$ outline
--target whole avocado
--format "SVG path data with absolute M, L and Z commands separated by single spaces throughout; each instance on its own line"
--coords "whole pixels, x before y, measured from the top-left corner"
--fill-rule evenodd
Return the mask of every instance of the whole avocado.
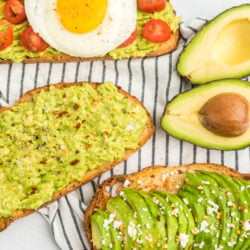
M 201 84 L 216 80 L 230 78 L 240 78 L 249 74 L 250 72 L 250 35 L 249 37 L 250 29 L 250 4 L 246 4 L 237 6 L 227 10 L 216 17 L 203 27 L 195 36 L 180 55 L 177 66 L 178 73 L 187 78 L 194 84 Z

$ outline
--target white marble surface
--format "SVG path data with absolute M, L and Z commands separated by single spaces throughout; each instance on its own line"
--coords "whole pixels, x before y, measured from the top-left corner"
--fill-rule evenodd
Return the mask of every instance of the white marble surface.
M 58 250 L 59 248 L 53 240 L 51 236 L 49 227 L 47 223 L 39 213 L 35 213 L 27 217 L 19 220 L 14 223 L 8 227 L 5 231 L 0 233 L 0 249 L 3 250 Z M 182 15 L 183 21 L 187 24 L 195 17 L 199 16 L 200 17 L 212 18 L 222 11 L 233 6 L 238 5 L 245 3 L 249 3 L 249 0 L 187 0 L 172 0 L 178 15 Z

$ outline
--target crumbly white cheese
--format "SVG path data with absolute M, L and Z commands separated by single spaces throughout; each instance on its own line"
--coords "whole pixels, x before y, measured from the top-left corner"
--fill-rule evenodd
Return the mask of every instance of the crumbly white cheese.
M 126 187 L 128 187 L 131 183 L 127 178 L 124 182 L 123 186 Z
M 128 226 L 128 233 L 130 237 L 134 240 L 135 240 L 137 234 L 137 230 L 134 222 L 130 222 Z
M 186 234 L 181 233 L 179 236 L 180 244 L 182 248 L 185 248 L 188 242 L 188 240 L 189 236 Z
M 202 184 L 210 185 L 209 184 L 211 183 L 208 181 L 204 181 L 203 179 Z
M 248 220 L 244 222 L 243 225 L 243 230 L 246 231 L 250 231 L 250 220 Z
M 201 232 L 204 231 L 204 233 L 207 228 L 208 226 L 209 225 L 207 221 L 203 220 L 200 225 L 200 230 Z
M 229 246 L 233 246 L 236 245 L 236 242 L 227 242 L 228 247 Z

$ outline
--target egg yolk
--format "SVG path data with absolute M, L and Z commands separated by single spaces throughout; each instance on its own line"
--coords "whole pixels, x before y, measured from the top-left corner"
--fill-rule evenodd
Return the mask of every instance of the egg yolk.
M 58 14 L 61 22 L 65 29 L 69 31 L 74 33 L 81 34 L 87 33 L 97 28 L 102 22 L 105 16 L 107 10 L 108 4 L 108 0 L 57 0 L 57 4 L 56 11 Z

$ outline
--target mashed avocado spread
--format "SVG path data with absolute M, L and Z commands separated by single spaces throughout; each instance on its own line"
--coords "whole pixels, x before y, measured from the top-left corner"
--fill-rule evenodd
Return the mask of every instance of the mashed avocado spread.
M 48 47 L 45 51 L 37 53 L 28 50 L 22 46 L 20 39 L 20 35 L 23 30 L 29 25 L 27 21 L 23 22 L 23 23 L 15 25 L 13 24 L 14 39 L 12 44 L 8 47 L 0 52 L 0 58 L 3 59 L 7 60 L 9 59 L 13 61 L 14 62 L 20 62 L 27 58 L 28 57 L 32 58 L 37 57 L 41 57 L 45 55 L 59 54 L 61 53 L 50 47 Z M 6 1 L 0 0 L 0 20 L 5 18 L 4 17 L 4 13 L 3 12 Z
M 165 21 L 169 25 L 172 32 L 174 33 L 178 29 L 180 20 L 182 18 L 175 15 L 173 7 L 171 3 L 167 2 L 165 9 L 159 12 L 150 13 L 146 13 L 138 10 L 137 13 L 137 24 L 138 34 L 139 34 L 137 38 L 133 43 L 126 47 L 122 48 L 117 48 L 110 52 L 109 55 L 114 59 L 118 59 L 134 57 L 143 57 L 145 56 L 149 53 L 157 50 L 161 44 L 162 43 L 153 43 L 148 41 L 142 37 L 142 30 L 147 21 L 151 19 L 156 19 Z
M 178 29 L 178 25 L 180 21 L 180 17 L 177 17 L 174 12 L 173 7 L 171 3 L 167 2 L 165 9 L 159 12 L 156 12 L 152 14 L 139 11 L 139 9 L 137 13 L 137 27 L 139 35 L 135 41 L 130 45 L 124 48 L 118 48 L 113 50 L 108 54 L 114 59 L 119 59 L 133 57 L 142 57 L 151 52 L 155 51 L 161 45 L 156 43 L 152 43 L 142 38 L 141 32 L 144 25 L 147 21 L 153 18 L 162 20 L 168 23 L 173 33 Z M 5 59 L 5 60 L 9 59 L 15 62 L 20 62 L 27 58 L 32 57 L 30 58 L 42 57 L 46 55 L 60 54 L 62 53 L 50 47 L 43 52 L 35 53 L 28 50 L 23 47 L 20 41 L 20 35 L 23 30 L 30 24 L 26 21 L 17 25 L 13 25 L 14 35 L 14 40 L 11 46 L 10 46 L 4 50 L 0 51 L 0 58 Z M 0 20 L 4 18 L 3 12 L 4 6 L 6 2 L 4 0 L 0 0 Z
M 43 90 L 38 94 L 34 96 L 31 102 L 21 103 L 9 110 L 0 113 L 0 217 L 9 217 L 16 209 L 35 209 L 51 199 L 53 193 L 66 186 L 73 181 L 81 180 L 87 171 L 114 160 L 122 158 L 126 149 L 133 149 L 138 148 L 138 140 L 148 120 L 146 112 L 139 104 L 132 103 L 119 92 L 113 83 L 109 82 L 99 85 L 96 89 L 85 83 L 80 86 L 73 86 L 62 89 L 58 89 L 52 86 L 47 91 Z

